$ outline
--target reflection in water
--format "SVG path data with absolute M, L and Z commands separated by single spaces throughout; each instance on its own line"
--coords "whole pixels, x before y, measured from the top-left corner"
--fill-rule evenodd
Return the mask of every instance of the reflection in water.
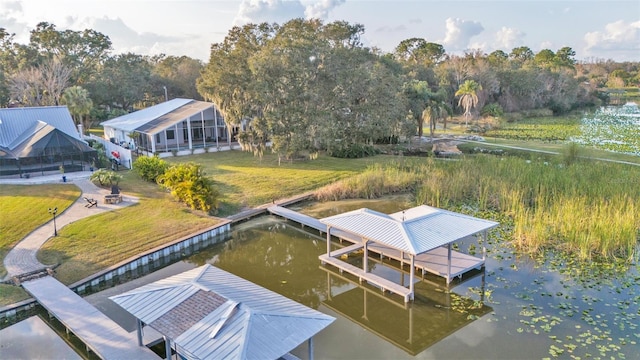
M 37 315 L 10 326 L 0 331 L 0 359 L 83 359 L 75 352 L 43 321 Z
M 493 310 L 481 302 L 476 302 L 469 299 L 463 299 L 429 284 L 421 283 L 416 284 L 416 291 L 414 303 L 405 304 L 400 298 L 396 299 L 383 294 L 377 289 L 371 289 L 365 286 L 356 286 L 346 291 L 341 291 L 346 283 L 357 283 L 356 279 L 349 279 L 347 274 L 339 274 L 321 266 L 327 273 L 327 290 L 328 296 L 323 305 L 365 328 L 410 354 L 415 355 L 483 315 Z

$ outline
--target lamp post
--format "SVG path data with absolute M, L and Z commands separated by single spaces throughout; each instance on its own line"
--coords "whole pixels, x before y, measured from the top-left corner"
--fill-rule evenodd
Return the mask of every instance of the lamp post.
M 57 211 L 58 211 L 57 207 L 53 208 L 49 208 L 48 210 L 51 215 L 52 213 L 53 218 L 54 228 L 54 236 L 57 236 L 56 218 Z
M 167 88 L 166 86 L 163 86 L 165 97 L 165 101 L 168 101 L 168 97 Z

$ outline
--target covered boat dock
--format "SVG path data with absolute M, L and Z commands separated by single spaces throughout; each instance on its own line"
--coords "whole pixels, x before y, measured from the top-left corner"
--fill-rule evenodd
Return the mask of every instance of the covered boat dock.
M 173 359 L 175 353 L 179 359 L 289 359 L 296 358 L 290 352 L 303 343 L 308 341 L 308 358 L 313 359 L 313 337 L 336 319 L 310 308 L 209 264 L 188 271 L 109 298 L 137 318 L 138 338 L 142 337 L 143 327 L 148 326 L 162 335 L 165 343 L 165 358 Z
M 485 254 L 484 245 L 482 259 L 452 249 L 452 243 L 480 233 L 486 241 L 488 230 L 497 227 L 499 223 L 424 205 L 389 215 L 364 208 L 318 220 L 307 215 L 279 206 L 268 207 L 269 212 L 325 233 L 327 238 L 327 253 L 318 256 L 322 263 L 331 265 L 375 286 L 402 296 L 406 302 L 413 299 L 414 289 L 415 269 L 421 270 L 423 277 L 428 272 L 446 279 L 447 286 L 455 278 L 475 269 L 480 269 L 484 266 Z M 368 268 L 367 262 L 363 260 L 363 267 L 359 268 L 339 258 L 347 254 L 364 250 L 364 258 L 368 258 L 370 253 L 399 261 L 402 265 L 410 265 L 410 276 L 409 287 L 371 273 Z M 331 250 L 331 235 L 353 244 L 340 249 Z
M 495 222 L 423 205 L 389 215 L 364 208 L 321 219 L 320 222 L 327 226 L 327 253 L 320 256 L 321 261 L 332 265 L 374 285 L 403 296 L 406 302 L 414 297 L 415 269 L 420 269 L 422 273 L 429 272 L 445 278 L 448 286 L 452 279 L 474 269 L 480 269 L 484 266 L 485 250 L 483 245 L 483 257 L 479 258 L 453 250 L 451 244 L 474 234 L 482 234 L 485 241 L 489 230 L 499 225 Z M 348 252 L 344 251 L 331 251 L 331 234 L 336 230 L 348 233 L 360 239 L 351 250 L 355 251 L 363 249 L 363 259 L 368 259 L 370 252 L 376 253 L 381 257 L 388 257 L 410 266 L 409 287 L 388 280 L 369 272 L 367 261 L 363 261 L 362 270 L 338 258 Z

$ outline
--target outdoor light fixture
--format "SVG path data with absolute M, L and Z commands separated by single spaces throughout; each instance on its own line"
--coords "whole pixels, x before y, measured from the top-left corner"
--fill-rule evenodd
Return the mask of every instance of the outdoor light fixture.
M 52 213 L 53 218 L 54 230 L 54 236 L 57 236 L 56 218 L 57 211 L 58 211 L 57 207 L 53 208 L 49 208 L 48 210 L 51 215 Z

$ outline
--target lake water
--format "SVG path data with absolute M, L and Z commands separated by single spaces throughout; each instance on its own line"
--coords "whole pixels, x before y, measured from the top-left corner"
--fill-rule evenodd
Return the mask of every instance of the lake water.
M 495 230 L 490 237 L 486 270 L 448 290 L 441 279 L 430 277 L 416 284 L 416 300 L 406 306 L 398 295 L 382 295 L 377 288 L 359 286 L 355 280 L 319 263 L 318 256 L 326 251 L 325 239 L 316 232 L 303 230 L 296 224 L 270 216 L 264 216 L 233 227 L 231 239 L 143 277 L 85 298 L 129 331 L 135 330 L 135 320 L 111 301 L 108 297 L 180 272 L 209 263 L 336 318 L 335 322 L 314 338 L 315 359 L 517 359 L 566 358 L 640 358 L 640 308 L 640 275 L 636 267 L 606 269 L 575 265 L 570 258 L 552 258 L 543 265 L 523 256 L 516 256 L 511 248 L 499 239 L 504 229 Z M 304 209 L 307 213 L 320 217 L 365 206 L 388 213 L 409 207 L 406 197 L 383 201 L 327 203 Z M 396 265 L 370 260 L 370 266 L 377 274 L 398 280 L 407 277 L 399 272 Z M 23 347 L 40 348 L 44 342 L 28 337 L 20 339 Z M 11 327 L 0 331 L 0 352 L 7 333 L 14 333 Z M 293 353 L 306 359 L 306 344 Z M 13 352 L 11 358 L 33 358 Z M 465 250 L 473 243 L 468 241 L 458 246 Z

